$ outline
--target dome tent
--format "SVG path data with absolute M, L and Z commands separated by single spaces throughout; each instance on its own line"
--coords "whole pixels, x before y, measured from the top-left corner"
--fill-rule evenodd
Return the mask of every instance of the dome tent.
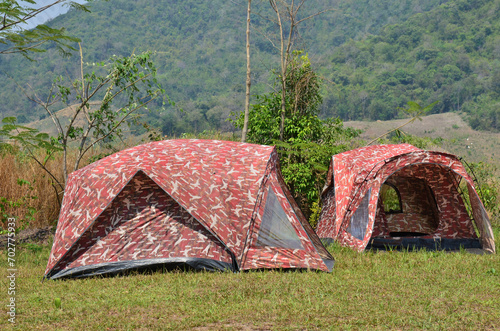
M 81 277 L 103 274 L 113 274 L 125 271 L 158 266 L 167 267 L 181 265 L 196 269 L 233 271 L 266 268 L 299 268 L 331 271 L 334 261 L 298 208 L 285 185 L 280 174 L 277 153 L 274 147 L 224 141 L 202 140 L 167 140 L 134 147 L 111 155 L 70 174 L 66 188 L 55 237 L 44 278 Z
M 328 242 L 337 241 L 341 244 L 362 251 L 368 247 L 424 248 L 452 250 L 462 248 L 480 248 L 486 251 L 495 252 L 494 238 L 488 216 L 475 188 L 474 183 L 461 161 L 454 155 L 438 152 L 422 150 L 408 144 L 382 145 L 365 147 L 334 155 L 331 161 L 326 184 L 322 194 L 323 207 L 317 229 L 318 236 Z M 468 211 L 464 200 L 470 200 L 470 211 Z M 469 195 L 461 195 L 466 187 Z

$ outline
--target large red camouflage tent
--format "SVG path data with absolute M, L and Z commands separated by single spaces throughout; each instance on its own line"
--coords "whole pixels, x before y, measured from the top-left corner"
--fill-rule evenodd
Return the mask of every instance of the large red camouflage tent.
M 118 152 L 74 172 L 69 175 L 54 241 L 44 278 L 82 277 L 155 267 L 185 267 L 208 270 L 242 270 L 268 268 L 295 268 L 331 271 L 335 260 L 325 248 L 295 203 L 282 179 L 275 147 L 224 141 L 202 140 L 168 140 L 143 145 Z
M 367 146 L 332 156 L 326 184 L 322 194 L 323 205 L 317 229 L 318 236 L 327 242 L 336 241 L 343 245 L 362 251 L 366 248 L 421 248 L 453 250 L 463 248 L 480 249 L 495 253 L 495 247 L 493 234 L 488 216 L 475 188 L 474 183 L 463 164 L 455 155 L 439 152 L 422 150 L 408 144 Z M 470 200 L 470 211 L 463 200 Z

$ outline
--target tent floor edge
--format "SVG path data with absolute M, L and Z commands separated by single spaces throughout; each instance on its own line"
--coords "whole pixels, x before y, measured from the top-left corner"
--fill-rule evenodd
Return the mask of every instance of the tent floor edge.
M 215 271 L 225 271 L 236 272 L 239 270 L 234 270 L 234 264 L 230 263 L 202 258 L 178 257 L 168 258 L 151 259 L 131 261 L 122 261 L 83 266 L 67 269 L 51 274 L 45 275 L 44 279 L 51 279 L 49 280 L 68 278 L 82 278 L 96 276 L 106 277 L 129 273 L 134 271 L 138 272 L 162 270 L 183 270 L 206 271 L 214 272 Z
M 437 251 L 441 250 L 446 251 L 450 251 L 464 249 L 482 249 L 480 240 L 476 238 L 472 239 L 466 238 L 459 239 L 439 238 L 402 238 L 398 239 L 394 238 L 372 238 L 366 248 L 366 250 L 374 249 L 377 250 L 406 250 L 425 249 L 433 251 Z

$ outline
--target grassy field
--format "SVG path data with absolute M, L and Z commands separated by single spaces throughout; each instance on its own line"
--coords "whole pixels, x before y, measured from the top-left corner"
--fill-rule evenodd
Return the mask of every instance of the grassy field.
M 184 330 L 295 330 L 334 329 L 349 330 L 380 329 L 403 330 L 429 329 L 466 330 L 500 330 L 500 255 L 476 255 L 465 252 L 451 253 L 422 251 L 418 252 L 373 252 L 357 253 L 349 249 L 333 246 L 329 247 L 337 262 L 332 273 L 271 271 L 232 273 L 180 272 L 160 272 L 114 277 L 59 281 L 41 281 L 47 262 L 51 243 L 43 245 L 24 244 L 17 247 L 16 256 L 17 271 L 15 280 L 17 311 L 15 324 L 8 323 L 7 306 L 8 301 L 7 254 L 4 249 L 0 255 L 0 267 L 2 314 L 0 329 L 27 330 L 154 330 L 161 329 Z M 61 298 L 61 305 L 58 309 L 54 302 L 56 298 Z M 500 234 L 500 228 L 495 228 L 496 239 Z
M 7 249 L 0 250 L 0 299 L 1 307 L 0 329 L 27 330 L 154 330 L 161 329 L 184 330 L 310 330 L 321 329 L 362 330 L 368 329 L 413 330 L 427 329 L 466 330 L 500 330 L 500 255 L 475 255 L 464 252 L 453 253 L 435 252 L 367 252 L 360 254 L 349 249 L 333 246 L 329 248 L 337 261 L 333 273 L 268 271 L 236 273 L 174 272 L 160 272 L 114 277 L 59 281 L 42 281 L 51 246 L 51 242 L 43 244 L 21 244 L 16 247 L 15 297 L 17 310 L 15 324 L 8 322 L 9 285 L 10 286 Z M 1 195 L 37 209 L 36 219 L 26 224 L 33 228 L 55 223 L 57 216 L 54 194 L 49 182 L 31 162 L 16 160 L 13 155 L 0 159 Z M 425 116 L 423 121 L 409 125 L 405 130 L 418 136 L 441 137 L 445 139 L 444 149 L 468 158 L 473 162 L 484 161 L 499 164 L 500 134 L 475 132 L 455 114 Z M 364 139 L 374 137 L 397 126 L 399 121 L 382 122 L 351 122 L 346 125 L 365 130 Z M 500 253 L 500 223 L 498 219 L 494 221 L 497 250 Z M 29 181 L 33 189 L 18 185 L 19 177 Z M 57 299 L 62 301 L 59 309 L 53 302 Z M 24 202 L 22 196 L 37 197 Z

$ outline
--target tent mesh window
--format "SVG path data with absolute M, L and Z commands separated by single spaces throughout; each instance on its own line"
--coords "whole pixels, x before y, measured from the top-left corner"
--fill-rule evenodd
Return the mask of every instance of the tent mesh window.
M 395 186 L 389 183 L 383 183 L 380 196 L 385 213 L 401 213 L 403 212 L 402 208 L 401 197 L 399 192 Z
M 296 232 L 293 226 L 290 222 L 279 201 L 275 193 L 269 188 L 265 207 L 256 244 L 256 246 L 265 246 L 281 248 L 296 249 L 304 249 Z
M 351 218 L 349 226 L 347 230 L 350 233 L 356 238 L 363 241 L 365 235 L 368 224 L 369 216 L 369 204 L 371 193 L 371 189 L 369 189 L 367 193 L 364 197 L 354 214 Z

